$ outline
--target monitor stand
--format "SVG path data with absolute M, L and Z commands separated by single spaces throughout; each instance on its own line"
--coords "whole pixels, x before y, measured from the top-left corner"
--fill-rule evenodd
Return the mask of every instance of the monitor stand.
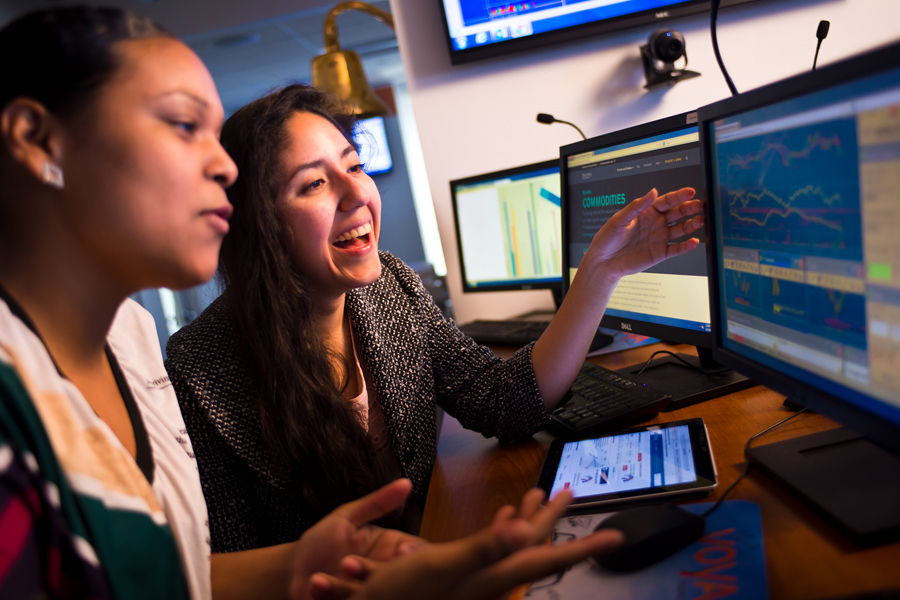
M 548 322 L 552 320 L 559 308 L 563 299 L 561 285 L 550 288 L 554 303 L 554 308 L 551 310 L 546 309 L 529 311 L 511 318 L 514 320 L 529 321 L 544 322 Z
M 557 311 L 547 310 L 539 310 L 522 314 L 512 318 L 512 320 L 525 321 L 548 322 L 552 320 Z M 588 353 L 594 352 L 611 344 L 615 341 L 615 337 L 606 333 L 602 330 L 598 328 L 594 335 L 588 350 Z
M 869 546 L 900 539 L 900 457 L 867 440 L 861 435 L 847 428 L 842 427 L 749 449 L 746 454 L 749 460 L 795 494 L 861 546 Z
M 562 289 L 561 285 L 556 287 L 550 288 L 553 296 L 554 304 L 555 309 L 558 310 L 562 303 L 563 299 Z
M 697 347 L 697 357 L 677 352 L 678 356 L 698 369 L 689 367 L 669 355 L 651 361 L 642 374 L 636 375 L 645 364 L 641 363 L 619 370 L 624 373 L 635 377 L 640 381 L 672 395 L 672 401 L 666 410 L 673 410 L 736 392 L 757 385 L 736 371 L 729 370 L 713 360 L 710 349 Z M 696 369 L 714 373 L 704 374 Z
M 554 310 L 537 310 L 522 314 L 512 318 L 514 320 L 548 322 L 552 320 L 563 301 L 561 285 L 551 289 L 554 301 Z M 588 352 L 593 352 L 614 343 L 615 337 L 606 333 L 598 328 L 591 342 Z

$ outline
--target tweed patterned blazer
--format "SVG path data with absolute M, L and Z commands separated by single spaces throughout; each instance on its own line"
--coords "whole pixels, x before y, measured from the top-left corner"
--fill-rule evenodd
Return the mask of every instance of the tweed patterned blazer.
M 423 507 L 438 444 L 434 409 L 437 404 L 467 428 L 504 440 L 522 439 L 546 424 L 548 420 L 533 371 L 530 344 L 505 361 L 461 333 L 454 323 L 443 316 L 413 270 L 395 256 L 381 252 L 382 276 L 371 285 L 348 292 L 346 301 L 354 333 L 364 354 L 397 458 L 403 472 L 413 483 L 414 496 Z M 253 381 L 247 355 L 242 349 L 225 300 L 220 297 L 189 325 L 175 334 L 168 342 L 166 366 L 175 388 L 197 459 L 209 512 L 212 552 L 230 552 L 295 541 L 317 519 L 278 477 L 268 454 L 263 451 Z

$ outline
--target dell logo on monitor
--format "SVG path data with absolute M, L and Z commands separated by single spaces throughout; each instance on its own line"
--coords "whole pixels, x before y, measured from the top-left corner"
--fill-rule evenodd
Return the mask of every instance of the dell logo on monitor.
M 622 330 L 624 330 L 631 331 L 632 329 L 630 324 L 628 323 L 622 322 L 621 325 Z
M 670 15 L 669 11 L 661 11 L 655 13 L 655 17 L 658 18 L 668 18 Z

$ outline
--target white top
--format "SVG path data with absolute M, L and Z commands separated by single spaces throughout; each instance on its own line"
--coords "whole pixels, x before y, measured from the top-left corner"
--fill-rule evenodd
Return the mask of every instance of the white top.
M 0 299 L 0 359 L 12 364 L 19 374 L 39 413 L 59 461 L 70 484 L 77 492 L 101 499 L 107 507 L 146 513 L 157 523 L 168 523 L 178 548 L 191 600 L 211 600 L 209 531 L 207 509 L 200 482 L 198 468 L 174 391 L 165 369 L 152 316 L 130 298 L 119 307 L 107 339 L 133 395 L 149 437 L 155 465 L 152 488 L 131 456 L 108 426 L 96 414 L 79 390 L 58 372 L 42 341 Z

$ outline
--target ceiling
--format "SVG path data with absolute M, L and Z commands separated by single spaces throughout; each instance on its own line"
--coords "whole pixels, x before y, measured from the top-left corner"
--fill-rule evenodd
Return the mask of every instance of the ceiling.
M 272 88 L 290 81 L 309 81 L 311 58 L 324 52 L 322 31 L 325 15 L 337 0 L 102 0 L 103 5 L 131 10 L 150 17 L 184 41 L 203 59 L 214 78 L 227 115 Z M 402 82 L 404 77 L 395 35 L 391 29 L 364 13 L 352 11 L 337 17 L 341 48 L 356 50 L 362 56 L 365 69 L 373 86 Z M 0 26 L 30 10 L 82 3 L 63 0 L 3 0 L 0 4 Z M 383 10 L 390 12 L 389 0 L 370 2 Z

